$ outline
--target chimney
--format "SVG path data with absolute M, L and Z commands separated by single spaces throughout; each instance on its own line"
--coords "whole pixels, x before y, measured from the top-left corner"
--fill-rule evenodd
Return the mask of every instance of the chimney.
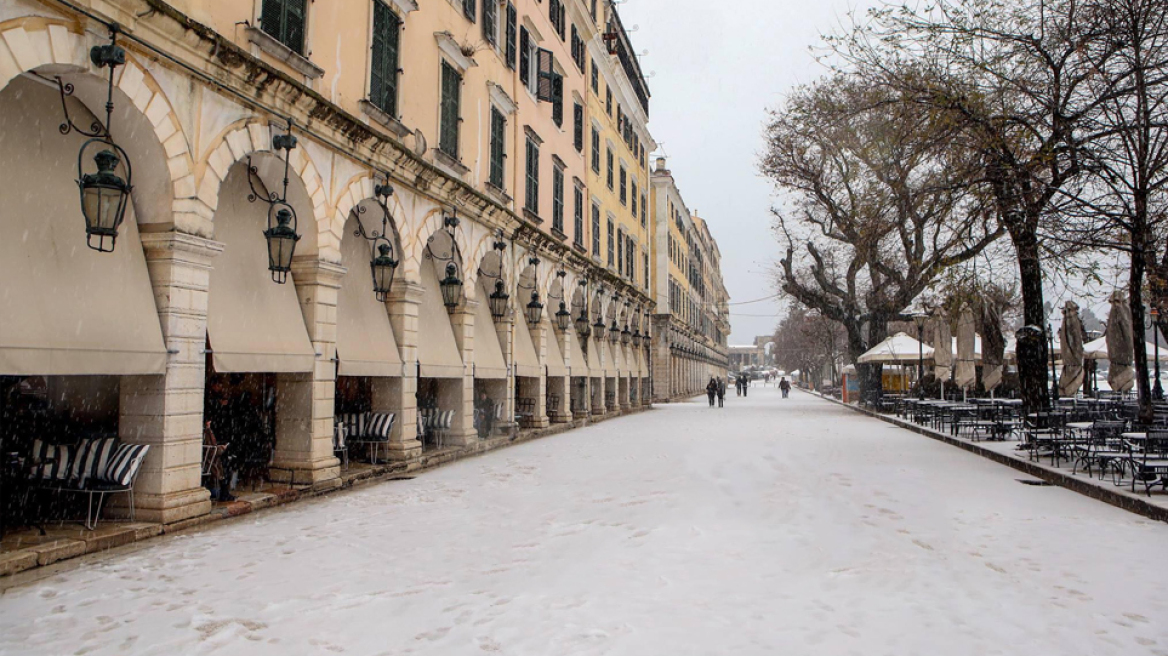
M 658 157 L 656 160 L 656 171 L 661 172 L 666 171 L 666 159 L 663 157 Z

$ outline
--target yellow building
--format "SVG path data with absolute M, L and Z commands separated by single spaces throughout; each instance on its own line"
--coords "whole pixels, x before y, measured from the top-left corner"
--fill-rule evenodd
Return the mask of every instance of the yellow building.
M 19 435 L 5 445 L 66 435 L 114 434 L 124 443 L 148 446 L 133 495 L 140 519 L 174 523 L 206 514 L 210 509 L 203 434 L 208 421 L 241 449 L 261 482 L 329 490 L 340 485 L 346 445 L 356 460 L 425 463 L 425 451 L 477 452 L 518 431 L 614 416 L 647 404 L 647 91 L 614 8 L 591 0 L 8 0 L 0 11 L 0 159 L 20 188 L 45 191 L 7 195 L 0 210 L 0 296 L 4 316 L 29 318 L 0 322 L 0 381 L 22 406 L 52 417 L 67 432 Z M 612 158 L 612 185 L 591 168 L 593 127 L 603 148 L 601 167 Z M 75 181 L 119 180 L 81 202 Z M 73 128 L 61 134 L 64 102 Z M 97 220 L 87 234 L 82 208 Z

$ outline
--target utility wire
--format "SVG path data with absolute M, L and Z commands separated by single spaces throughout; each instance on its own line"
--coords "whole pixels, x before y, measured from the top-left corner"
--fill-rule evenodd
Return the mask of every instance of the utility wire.
M 734 302 L 728 303 L 729 306 L 743 305 L 757 303 L 775 299 L 779 297 L 782 294 L 774 294 L 774 295 L 763 298 L 751 300 L 750 301 Z

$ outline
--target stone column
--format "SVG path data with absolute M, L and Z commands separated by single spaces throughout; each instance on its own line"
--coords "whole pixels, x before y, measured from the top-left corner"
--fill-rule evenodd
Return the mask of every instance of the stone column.
M 390 439 L 389 456 L 391 460 L 401 461 L 419 457 L 423 448 L 417 437 L 417 369 L 418 322 L 419 309 L 424 293 L 423 287 L 415 282 L 399 279 L 394 282 L 387 304 L 391 326 L 398 344 L 399 354 L 403 362 L 400 384 L 384 391 L 397 397 L 389 400 L 390 404 L 399 409 L 398 419 Z M 377 393 L 375 388 L 375 402 Z
M 223 244 L 197 236 L 172 231 L 158 233 L 144 232 L 140 234 L 168 355 L 165 374 L 152 376 L 123 376 L 120 382 L 119 438 L 124 442 L 151 445 L 135 484 L 136 519 L 169 524 L 210 513 L 209 490 L 201 486 L 201 469 L 206 355 L 205 351 L 209 279 L 213 258 L 223 251 Z M 111 500 L 111 513 L 123 515 L 124 495 L 115 495 Z
M 336 380 L 336 309 L 338 293 L 345 270 L 341 265 L 320 260 L 315 255 L 293 262 L 292 275 L 309 337 L 317 354 L 313 372 L 306 374 L 277 374 L 276 445 L 270 477 L 273 481 L 291 485 L 326 489 L 340 485 L 339 463 L 333 451 L 334 415 Z
M 514 321 L 524 320 L 513 311 L 509 317 L 494 322 L 494 327 L 507 368 L 507 377 L 505 385 L 505 402 L 504 419 L 497 424 L 497 428 L 508 433 L 518 425 L 514 421 L 516 405 L 516 371 L 514 355 L 514 338 L 515 332 Z
M 533 428 L 544 428 L 550 425 L 547 409 L 548 385 L 547 369 L 545 364 L 543 374 L 538 377 L 538 392 L 535 411 L 531 424 Z M 555 338 L 554 333 L 545 321 L 541 321 L 533 326 L 528 324 L 529 331 L 531 336 L 538 360 L 540 363 L 546 363 L 548 350 L 546 340 Z M 516 321 L 526 321 L 526 316 L 517 316 Z
M 474 390 L 473 365 L 466 368 L 457 393 L 452 400 L 456 408 L 455 416 L 450 433 L 447 437 L 450 444 L 457 446 L 466 446 L 476 443 L 478 438 L 474 428 Z M 474 363 L 474 335 L 475 313 L 479 300 L 464 299 L 461 305 L 449 314 L 456 342 L 460 350 L 464 363 Z

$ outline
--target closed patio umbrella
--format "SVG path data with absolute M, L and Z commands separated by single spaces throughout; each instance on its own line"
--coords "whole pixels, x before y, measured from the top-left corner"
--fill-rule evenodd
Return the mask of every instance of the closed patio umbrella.
M 969 389 L 976 383 L 976 356 L 975 352 L 976 340 L 975 324 L 972 312 L 968 306 L 964 306 L 960 313 L 957 328 L 957 353 L 954 382 L 958 388 Z
M 982 307 L 980 327 L 983 338 L 982 356 L 983 360 L 982 381 L 985 389 L 990 392 L 1001 383 L 1003 375 L 1003 367 L 1005 351 L 1005 340 L 1001 327 L 1001 320 L 1000 313 L 997 308 L 987 303 Z
M 1083 331 L 1078 306 L 1073 301 L 1069 301 L 1064 305 L 1063 316 L 1063 321 L 1060 331 L 1060 342 L 1062 346 L 1063 369 L 1059 382 L 1059 390 L 1061 396 L 1069 397 L 1074 395 L 1082 385 L 1084 378 L 1083 361 L 1084 357 L 1083 340 Z
M 1134 355 L 1134 343 L 1131 313 L 1126 294 L 1118 289 L 1111 296 L 1111 307 L 1106 334 L 1108 357 L 1110 363 L 1108 381 L 1112 390 L 1122 392 L 1130 391 L 1135 381 L 1135 374 L 1133 365 Z
M 934 371 L 936 378 L 942 382 L 948 382 L 951 376 L 952 356 L 951 346 L 952 338 L 948 318 L 938 314 L 933 320 Z

